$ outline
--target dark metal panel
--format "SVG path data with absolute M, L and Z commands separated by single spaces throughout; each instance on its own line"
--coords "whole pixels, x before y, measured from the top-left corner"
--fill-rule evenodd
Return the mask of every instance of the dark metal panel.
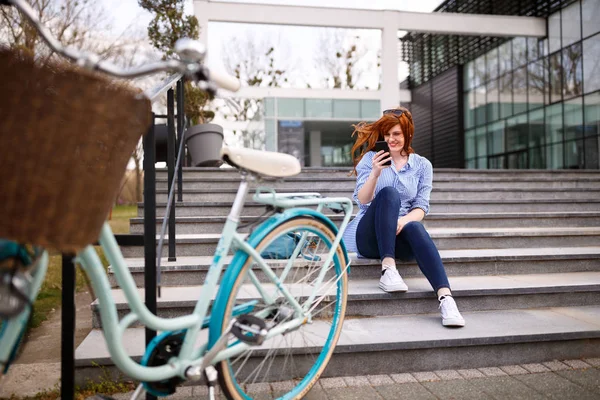
M 432 89 L 433 95 L 431 100 L 433 119 L 433 153 L 435 157 L 432 162 L 436 168 L 459 168 L 463 166 L 462 145 L 462 138 L 463 133 L 460 128 L 460 122 L 462 119 L 459 108 L 459 67 L 454 67 L 439 75 L 432 80 Z
M 431 114 L 431 95 L 430 84 L 426 83 L 414 89 L 411 94 L 412 99 L 411 104 L 411 112 L 413 117 L 413 121 L 415 125 L 415 131 L 412 146 L 415 152 L 431 160 L 432 156 L 432 137 Z

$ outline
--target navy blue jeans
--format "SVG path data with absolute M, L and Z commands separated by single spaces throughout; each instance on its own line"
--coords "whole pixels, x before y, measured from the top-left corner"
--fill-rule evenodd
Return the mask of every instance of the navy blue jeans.
M 360 221 L 357 229 L 356 238 L 358 251 L 363 256 L 369 258 L 378 258 L 382 260 L 388 256 L 403 261 L 409 261 L 416 260 L 417 264 L 436 292 L 443 287 L 450 288 L 447 276 L 439 252 L 428 233 L 420 222 L 410 222 L 406 224 L 398 235 L 396 235 L 398 212 L 401 203 L 397 190 L 392 187 L 386 187 L 379 192 Z

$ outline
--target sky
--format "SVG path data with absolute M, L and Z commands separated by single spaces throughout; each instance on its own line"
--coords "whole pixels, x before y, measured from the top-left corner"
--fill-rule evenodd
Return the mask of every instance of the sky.
M 307 66 L 318 63 L 319 51 L 325 36 L 329 36 L 332 28 L 317 28 L 246 24 L 236 24 L 211 22 L 208 29 L 208 56 L 207 63 L 209 67 L 223 69 L 223 52 L 228 52 L 227 46 L 240 38 L 251 37 L 257 42 L 267 41 L 276 45 L 277 51 L 275 55 L 277 66 L 287 71 L 291 87 L 305 87 L 309 84 L 313 87 L 323 87 L 325 84 L 320 74 L 313 71 L 307 74 Z M 424 12 L 432 12 L 443 0 L 227 0 L 228 2 L 291 5 L 382 10 L 383 9 Z M 140 7 L 137 0 L 100 0 L 113 24 L 113 32 L 115 36 L 134 30 L 145 31 L 152 16 Z M 348 36 L 358 36 L 365 54 L 362 61 L 364 68 L 360 83 L 363 88 L 374 89 L 378 86 L 380 71 L 376 68 L 378 51 L 381 47 L 381 39 L 380 32 L 376 30 L 342 30 Z M 399 79 L 404 80 L 408 73 L 406 65 L 401 65 L 399 72 Z M 191 14 L 193 10 L 193 0 L 185 0 L 185 12 Z
M 384 9 L 410 11 L 425 12 L 433 11 L 443 0 L 227 0 L 228 2 L 294 5 L 325 7 L 368 9 L 380 10 Z M 146 27 L 150 19 L 150 15 L 138 5 L 138 0 L 99 0 L 105 7 L 109 16 L 113 19 L 115 31 L 121 32 L 129 26 Z M 193 0 L 186 0 L 186 12 L 193 13 Z

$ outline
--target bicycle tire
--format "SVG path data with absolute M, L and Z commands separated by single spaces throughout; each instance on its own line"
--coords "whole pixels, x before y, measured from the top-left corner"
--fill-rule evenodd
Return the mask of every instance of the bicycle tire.
M 260 346 L 250 348 L 236 357 L 217 363 L 219 382 L 224 394 L 230 399 L 243 400 L 251 399 L 247 392 L 251 384 L 279 381 L 280 393 L 275 393 L 283 399 L 301 399 L 314 385 L 328 364 L 341 332 L 345 313 L 348 287 L 345 256 L 342 247 L 338 245 L 333 264 L 322 283 L 325 291 L 329 291 L 329 286 L 335 290 L 334 301 L 327 302 L 325 307 L 319 307 L 324 301 L 311 305 L 311 309 L 318 308 L 316 314 L 322 314 L 313 316 L 313 324 L 301 325 L 300 328 L 284 335 L 278 335 L 266 341 Z M 260 254 L 279 237 L 290 232 L 306 231 L 312 234 L 310 243 L 313 254 L 327 254 L 336 235 L 331 229 L 321 221 L 305 215 L 287 220 L 272 229 L 255 248 Z M 318 271 L 322 267 L 310 267 L 311 263 L 323 263 L 325 257 L 305 259 L 301 256 L 295 261 L 300 267 L 295 266 L 290 274 L 283 284 L 302 296 L 303 288 L 310 286 L 306 283 L 306 278 L 316 277 L 314 271 Z M 253 259 L 249 256 L 231 286 L 227 288 L 229 295 L 221 328 L 221 333 L 226 329 L 231 319 L 231 311 L 238 301 L 240 289 L 250 287 L 248 273 L 253 264 Z M 297 340 L 299 333 L 303 335 L 303 343 L 307 344 L 305 333 L 312 334 L 309 346 L 286 346 L 289 335 L 296 335 L 289 340 Z M 296 363 L 292 354 L 312 359 L 310 363 L 302 362 Z M 258 372 L 245 370 L 241 370 L 246 366 L 257 365 Z M 259 363 L 252 354 L 259 355 L 266 352 L 265 358 Z M 263 377 L 261 373 L 270 355 L 271 360 Z M 272 318 L 272 323 L 285 307 L 283 304 Z M 315 345 L 314 340 L 320 337 L 324 339 L 323 345 Z M 318 330 L 328 330 L 326 335 L 313 335 Z M 327 318 L 331 309 L 330 324 L 318 318 Z M 294 283 L 299 271 L 303 273 L 298 282 Z M 260 304 L 256 304 L 253 312 L 261 310 Z M 274 284 L 269 294 L 278 291 Z M 282 351 L 288 351 L 289 355 L 284 355 L 281 363 Z M 289 360 L 290 374 L 285 370 Z M 316 238 L 321 239 L 315 247 Z M 277 366 L 272 368 L 277 357 Z M 326 249 L 319 248 L 326 244 Z M 281 295 L 279 299 L 286 300 Z M 239 301 L 246 302 L 248 298 Z M 243 359 L 243 364 L 237 364 Z

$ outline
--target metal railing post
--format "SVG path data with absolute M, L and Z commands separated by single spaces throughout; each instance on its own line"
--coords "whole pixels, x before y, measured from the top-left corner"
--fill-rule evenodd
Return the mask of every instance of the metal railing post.
M 75 368 L 74 364 L 75 348 L 75 283 L 76 279 L 75 274 L 76 270 L 73 261 L 74 254 L 62 254 L 62 285 L 61 328 L 61 400 L 70 400 L 74 399 L 75 382 Z
M 152 115 L 152 123 L 148 132 L 143 138 L 144 158 L 143 164 L 144 172 L 144 246 L 145 268 L 144 274 L 145 304 L 149 311 L 156 315 L 157 303 L 157 298 L 156 289 L 157 285 L 156 270 L 156 195 L 155 146 L 154 124 L 155 118 L 154 112 Z M 156 331 L 150 329 L 146 327 L 145 332 L 146 348 L 156 335 Z M 147 394 L 147 400 L 156 400 L 155 396 Z
M 177 83 L 177 125 L 178 131 L 177 140 L 177 149 L 179 149 L 182 140 L 184 140 L 185 125 L 184 96 L 184 83 L 182 77 Z M 182 160 L 179 161 L 179 167 L 177 172 L 178 176 L 178 192 L 177 201 L 182 203 L 183 199 L 182 194 L 183 183 L 182 185 L 183 177 L 183 165 L 185 158 L 185 151 L 181 154 Z
M 167 125 L 168 129 L 167 150 L 168 187 L 170 192 L 173 183 L 175 170 L 176 146 L 174 108 L 174 91 L 171 87 L 167 93 Z M 168 227 L 168 249 L 169 247 L 168 261 L 176 261 L 176 239 L 175 216 L 175 203 L 174 198 L 171 200 Z

